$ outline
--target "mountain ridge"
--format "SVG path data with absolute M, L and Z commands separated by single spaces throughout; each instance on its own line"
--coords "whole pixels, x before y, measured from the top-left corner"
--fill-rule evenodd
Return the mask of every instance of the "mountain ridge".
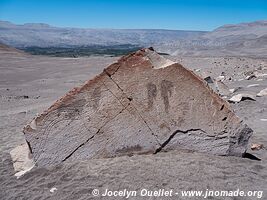
M 17 25 L 7 21 L 0 21 L 0 42 L 10 46 L 23 49 L 30 47 L 45 48 L 54 47 L 65 48 L 99 46 L 104 46 L 133 45 L 143 47 L 154 46 L 156 50 L 174 55 L 187 55 L 232 56 L 242 56 L 267 57 L 267 44 L 266 40 L 267 34 L 267 20 L 261 20 L 252 22 L 235 24 L 227 24 L 219 27 L 211 31 L 174 30 L 158 29 L 109 29 L 77 28 L 70 28 L 56 27 L 41 23 L 27 23 L 23 25 Z
M 98 45 L 113 45 L 126 44 L 149 45 L 153 45 L 159 41 L 164 42 L 169 42 L 180 39 L 195 37 L 207 32 L 201 31 L 171 30 L 157 29 L 99 29 L 65 28 L 61 28 L 55 27 L 45 24 L 33 24 L 33 23 L 21 25 L 16 25 L 9 22 L 0 21 L 0 42 L 1 42 L 14 47 L 26 47 L 30 46 L 45 47 L 58 47 L 75 46 Z

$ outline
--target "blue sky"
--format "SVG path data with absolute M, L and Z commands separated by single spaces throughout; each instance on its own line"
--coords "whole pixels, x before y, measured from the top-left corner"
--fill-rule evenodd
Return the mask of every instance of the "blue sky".
M 17 24 L 30 23 L 47 23 L 55 26 L 66 27 L 99 28 L 142 28 L 190 30 L 212 30 L 217 27 L 226 24 L 255 21 L 256 20 L 267 20 L 267 0 L 71 0 L 0 0 L 0 20 L 10 21 Z

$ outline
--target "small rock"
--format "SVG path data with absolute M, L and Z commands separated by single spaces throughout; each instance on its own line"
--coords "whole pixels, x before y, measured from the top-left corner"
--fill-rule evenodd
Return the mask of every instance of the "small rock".
M 233 88 L 228 90 L 232 93 L 236 92 L 236 90 L 237 89 Z
M 259 97 L 266 96 L 267 94 L 267 88 L 266 88 L 262 90 L 255 96 Z
M 228 90 L 232 93 L 238 92 L 237 91 L 241 89 L 242 89 L 242 87 L 239 87 L 230 89 Z
M 251 146 L 251 150 L 258 150 L 263 149 L 264 145 L 263 147 L 263 144 L 252 144 Z
M 256 87 L 260 85 L 261 84 L 250 84 L 252 85 L 248 85 L 247 88 L 254 87 Z
M 228 87 L 221 81 L 215 81 L 215 86 L 218 93 L 222 96 L 229 96 L 231 92 L 230 92 Z
M 260 121 L 262 121 L 267 122 L 267 119 L 260 119 Z
M 255 101 L 255 99 L 253 95 L 247 94 L 238 94 L 232 97 L 232 98 L 228 100 L 228 102 L 233 103 L 239 103 L 240 101 L 249 100 Z
M 204 79 L 208 84 L 213 83 L 214 83 L 212 78 L 209 76 L 205 77 Z
M 221 81 L 215 80 L 210 76 L 203 76 L 203 78 L 208 84 L 210 88 L 221 96 L 226 96 L 230 95 L 230 92 L 228 87 Z
M 245 72 L 246 78 L 244 79 L 249 80 L 261 77 L 267 76 L 267 74 L 264 74 L 256 71 L 252 72 L 251 71 L 246 73 Z
M 50 192 L 53 193 L 58 190 L 56 189 L 58 188 L 54 187 L 50 189 Z
M 262 70 L 262 66 L 260 66 L 256 69 L 258 70 Z
M 256 77 L 253 73 L 252 75 L 246 76 L 247 77 L 244 79 L 249 80 L 256 78 Z
M 260 77 L 262 77 L 267 76 L 267 74 L 265 74 L 255 71 L 254 74 L 257 78 Z
M 225 76 L 227 74 L 225 72 L 221 72 L 221 76 Z
M 34 168 L 34 166 L 31 167 L 25 170 L 21 171 L 20 171 L 14 174 L 16 175 L 13 175 L 17 177 L 17 179 L 18 179 L 25 174 L 30 171 L 32 171 L 30 170 Z
M 224 81 L 225 80 L 225 76 L 218 76 L 216 79 L 216 81 Z

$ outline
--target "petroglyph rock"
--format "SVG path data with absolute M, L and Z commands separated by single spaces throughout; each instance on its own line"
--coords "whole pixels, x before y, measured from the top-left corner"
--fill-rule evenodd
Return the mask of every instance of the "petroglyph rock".
M 79 88 L 75 88 L 56 102 L 47 110 L 36 118 L 24 128 L 24 132 L 36 163 L 40 166 L 50 165 L 66 161 L 136 154 L 155 153 L 162 151 L 183 149 L 220 155 L 227 155 L 242 156 L 246 150 L 248 141 L 252 133 L 251 129 L 240 120 L 229 108 L 229 104 L 212 91 L 203 80 L 179 64 L 166 59 L 159 55 L 151 48 L 140 50 L 127 56 L 122 57 L 119 61 L 109 66 L 100 74 Z

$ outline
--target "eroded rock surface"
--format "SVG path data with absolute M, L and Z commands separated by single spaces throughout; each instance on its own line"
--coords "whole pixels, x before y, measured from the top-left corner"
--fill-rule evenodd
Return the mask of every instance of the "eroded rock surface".
M 79 88 L 75 88 L 59 100 L 47 110 L 36 118 L 24 128 L 24 132 L 36 163 L 40 166 L 50 165 L 66 161 L 136 154 L 157 153 L 164 150 L 183 149 L 220 155 L 230 155 L 241 156 L 247 150 L 247 144 L 252 132 L 230 109 L 228 103 L 222 99 L 208 87 L 206 83 L 196 75 L 179 64 L 168 60 L 160 56 L 152 49 L 144 49 L 123 57 L 119 61 L 109 66 L 100 74 Z

